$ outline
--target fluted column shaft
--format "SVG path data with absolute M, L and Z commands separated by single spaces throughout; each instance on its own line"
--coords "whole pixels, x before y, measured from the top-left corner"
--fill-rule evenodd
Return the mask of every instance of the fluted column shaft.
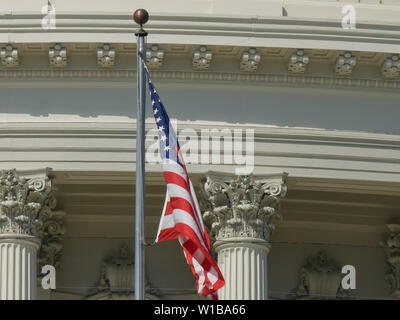
M 219 299 L 224 300 L 264 300 L 268 298 L 267 263 L 267 257 L 270 246 L 266 243 L 234 242 L 219 244 L 216 242 L 215 249 L 218 254 L 218 264 L 224 277 L 226 283 L 224 287 L 218 291 Z
M 32 237 L 6 238 L 4 234 L 0 241 L 0 300 L 32 300 L 36 299 L 37 271 L 37 253 L 40 243 L 38 238 Z

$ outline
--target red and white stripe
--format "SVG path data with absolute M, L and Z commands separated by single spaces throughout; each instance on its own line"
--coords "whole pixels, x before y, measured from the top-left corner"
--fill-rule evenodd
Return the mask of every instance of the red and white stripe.
M 203 223 L 196 195 L 193 187 L 185 168 L 170 159 L 163 163 L 164 175 L 167 185 L 167 189 L 166 198 L 156 239 L 156 242 L 174 239 L 178 239 L 184 250 L 185 256 L 190 267 L 196 279 L 197 290 L 199 294 L 212 299 L 218 299 L 217 290 L 221 288 L 225 283 L 222 275 L 216 263 L 211 255 L 210 241 L 206 230 Z

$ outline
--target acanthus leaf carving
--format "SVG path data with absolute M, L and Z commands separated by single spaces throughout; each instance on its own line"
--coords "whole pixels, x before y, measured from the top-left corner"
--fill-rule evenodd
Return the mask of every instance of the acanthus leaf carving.
M 234 178 L 223 178 L 211 175 L 207 176 L 201 187 L 201 191 L 202 195 L 200 203 L 203 213 L 203 218 L 210 231 L 210 236 L 212 240 L 221 240 L 233 238 L 253 238 L 268 241 L 270 236 L 274 229 L 273 220 L 282 218 L 280 214 L 280 199 L 284 197 L 286 193 L 286 187 L 285 183 L 286 173 L 278 177 L 265 179 L 261 178 L 256 178 L 252 175 L 241 175 Z
M 46 215 L 47 211 L 52 209 L 48 207 L 48 196 L 51 191 L 51 180 L 47 177 L 33 179 L 29 180 L 18 175 L 15 169 L 10 170 L 2 170 L 0 174 L 0 234 L 10 233 L 21 234 L 32 236 L 39 236 L 43 225 L 42 216 Z

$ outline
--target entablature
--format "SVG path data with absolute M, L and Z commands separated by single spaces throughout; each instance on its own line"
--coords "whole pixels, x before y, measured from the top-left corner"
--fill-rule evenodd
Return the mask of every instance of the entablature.
M 339 87 L 360 87 L 398 90 L 400 86 L 400 55 L 386 52 L 332 50 L 276 47 L 234 46 L 225 45 L 163 44 L 148 42 L 147 63 L 154 78 L 191 81 L 248 82 L 300 84 L 308 86 Z M 36 78 L 47 79 L 52 78 L 65 79 L 78 78 L 101 79 L 109 78 L 124 79 L 136 79 L 136 45 L 131 43 L 63 43 L 59 42 L 51 43 L 0 43 L 0 78 L 32 79 Z

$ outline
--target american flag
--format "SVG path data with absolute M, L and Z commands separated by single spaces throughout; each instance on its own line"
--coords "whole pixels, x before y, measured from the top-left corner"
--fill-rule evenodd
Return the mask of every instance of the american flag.
M 222 275 L 216 263 L 213 259 L 211 255 L 210 241 L 202 220 L 198 203 L 194 189 L 187 172 L 180 150 L 176 135 L 163 105 L 155 89 L 150 77 L 147 67 L 144 67 L 146 71 L 154 116 L 158 130 L 161 157 L 165 180 L 167 184 L 166 200 L 164 206 L 157 235 L 155 242 L 159 242 L 174 239 L 178 239 L 183 249 L 187 261 L 196 279 L 196 284 L 198 293 L 206 297 L 214 300 L 218 299 L 217 290 L 221 288 L 225 283 Z

